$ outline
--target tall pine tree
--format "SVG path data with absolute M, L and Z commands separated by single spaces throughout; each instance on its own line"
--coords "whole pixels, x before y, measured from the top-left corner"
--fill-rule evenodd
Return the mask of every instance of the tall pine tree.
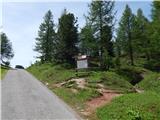
M 38 52 L 39 54 L 40 52 L 40 56 L 37 57 L 43 62 L 50 62 L 54 60 L 54 56 L 55 46 L 54 47 L 56 40 L 56 36 L 54 28 L 55 26 L 53 20 L 53 16 L 51 11 L 50 10 L 45 14 L 43 24 L 42 22 L 39 28 L 38 35 L 38 37 L 36 39 L 36 45 L 34 50 Z
M 100 57 L 100 66 L 105 69 L 106 67 L 104 63 L 105 63 L 105 60 L 103 56 L 113 56 L 113 44 L 111 40 L 112 40 L 113 24 L 114 13 L 113 12 L 114 6 L 114 2 L 112 1 L 106 1 L 102 0 L 104 1 L 92 1 L 92 2 L 89 6 L 90 9 L 88 17 L 89 21 L 91 21 L 93 27 L 94 35 L 98 42 Z M 109 55 L 105 55 L 106 52 Z
M 74 60 L 74 56 L 78 54 L 78 46 L 77 48 L 78 40 L 78 29 L 77 31 L 78 25 L 75 23 L 77 23 L 77 19 L 73 16 L 75 15 L 71 13 L 67 13 L 67 12 L 65 9 L 64 11 L 60 18 L 59 17 L 58 33 L 58 45 L 57 58 L 56 58 L 58 62 L 66 62 L 70 64 L 74 64 L 75 63 Z

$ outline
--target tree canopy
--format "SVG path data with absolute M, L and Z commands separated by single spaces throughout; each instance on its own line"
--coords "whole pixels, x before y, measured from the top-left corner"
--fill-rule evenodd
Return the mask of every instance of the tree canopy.
M 75 56 L 79 53 L 85 54 L 97 60 L 95 63 L 100 66 L 100 68 L 104 70 L 108 70 L 112 67 L 118 67 L 122 64 L 121 59 L 125 60 L 125 64 L 130 65 L 137 65 L 136 60 L 143 58 L 145 59 L 144 66 L 147 62 L 151 62 L 153 60 L 157 62 L 160 58 L 160 48 L 159 50 L 160 42 L 160 2 L 154 1 L 152 5 L 152 9 L 151 13 L 152 19 L 150 20 L 144 15 L 143 10 L 139 8 L 136 14 L 133 14 L 131 9 L 128 4 L 126 6 L 121 18 L 120 17 L 119 25 L 115 33 L 115 16 L 116 14 L 114 6 L 115 1 L 92 1 L 88 6 L 89 10 L 87 14 L 85 14 L 86 24 L 80 29 L 78 29 L 78 23 L 77 25 L 78 18 L 74 14 L 69 12 L 65 9 L 62 14 L 58 20 L 58 24 L 59 25 L 55 26 L 52 13 L 50 10 L 45 14 L 43 23 L 39 26 L 38 36 L 36 39 L 36 43 L 35 50 L 40 54 L 39 58 L 40 58 L 42 62 L 46 62 L 67 63 L 74 65 L 75 63 Z
M 92 32 L 92 34 L 95 39 L 96 40 L 92 39 L 92 41 L 95 41 L 91 43 L 97 44 L 98 50 L 97 52 L 99 53 L 100 63 L 101 68 L 104 69 L 109 68 L 105 66 L 105 62 L 107 62 L 103 59 L 104 57 L 105 56 L 109 56 L 107 57 L 113 56 L 113 44 L 112 39 L 114 24 L 114 2 L 112 1 L 92 1 L 90 5 L 89 3 L 89 12 L 87 18 L 87 19 L 91 26 L 90 28 Z M 108 55 L 105 55 L 106 53 Z
M 58 50 L 57 57 L 58 61 L 62 62 L 66 62 L 72 64 L 74 64 L 74 56 L 78 54 L 78 46 L 77 48 L 78 40 L 78 32 L 77 28 L 78 28 L 77 22 L 77 18 L 74 17 L 74 14 L 70 13 L 67 13 L 67 10 L 64 10 L 64 11 L 60 18 L 59 17 L 58 32 L 57 31 L 58 38 Z
M 38 35 L 38 37 L 36 39 L 36 45 L 34 50 L 40 53 L 40 56 L 37 57 L 40 58 L 43 63 L 43 61 L 47 61 L 49 62 L 53 61 L 54 51 L 55 53 L 55 47 L 53 45 L 55 44 L 56 40 L 56 36 L 55 31 L 54 29 L 55 25 L 53 21 L 53 16 L 51 11 L 50 10 L 45 14 L 43 24 L 42 22 L 39 28 Z
M 129 56 L 131 65 L 134 65 L 134 61 L 133 52 L 134 54 L 133 47 L 133 42 L 135 35 L 134 37 L 135 33 L 134 34 L 135 26 L 135 17 L 132 12 L 128 5 L 126 5 L 126 7 L 119 23 L 119 27 L 117 31 L 117 39 L 120 44 L 122 52 L 128 55 Z
M 13 58 L 14 55 L 11 42 L 10 41 L 6 35 L 5 33 L 1 33 L 0 36 L 1 34 L 1 52 L 0 50 L 1 55 L 1 59 L 2 63 L 6 63 L 7 62 L 12 58 Z

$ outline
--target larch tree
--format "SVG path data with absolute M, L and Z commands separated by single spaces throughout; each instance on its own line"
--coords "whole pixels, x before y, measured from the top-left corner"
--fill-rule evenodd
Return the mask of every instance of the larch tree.
M 146 60 L 150 60 L 150 40 L 148 36 L 148 31 L 150 23 L 148 19 L 143 15 L 143 11 L 140 9 L 137 10 L 136 20 L 135 29 L 134 28 L 135 32 L 135 38 L 134 42 L 135 52 L 139 55 L 143 55 L 148 59 Z
M 134 65 L 134 58 L 133 54 L 134 54 L 133 48 L 134 46 L 133 42 L 135 38 L 135 16 L 133 15 L 131 10 L 127 4 L 121 19 L 119 23 L 119 27 L 117 31 L 117 41 L 120 45 L 121 49 L 121 53 L 126 54 L 129 56 L 130 60 L 130 64 L 133 65 Z
M 86 22 L 86 25 L 81 29 L 80 36 L 80 45 L 79 45 L 81 53 L 86 54 L 92 57 L 97 57 L 98 55 L 98 49 L 97 42 L 93 34 L 94 34 L 93 31 L 91 24 L 88 22 Z
M 54 29 L 55 25 L 53 21 L 53 16 L 51 11 L 50 10 L 45 14 L 43 24 L 42 22 L 39 28 L 38 35 L 38 37 L 36 39 L 36 45 L 34 50 L 38 52 L 39 54 L 40 52 L 40 56 L 37 57 L 43 62 L 48 62 L 46 61 L 50 62 L 54 60 L 54 52 L 56 47 L 55 46 L 56 40 L 57 40 L 55 31 Z
M 151 41 L 152 49 L 151 48 L 152 58 L 155 59 L 160 60 L 160 48 L 159 50 L 160 46 L 160 2 L 158 1 L 154 1 L 152 5 L 152 13 L 151 17 L 152 15 L 152 20 L 150 30 L 150 37 Z
M 91 21 L 92 25 L 92 28 L 94 32 L 94 35 L 97 40 L 97 44 L 99 48 L 100 64 L 101 68 L 104 69 L 108 69 L 109 67 L 106 68 L 105 64 L 106 60 L 106 58 L 104 59 L 103 60 L 104 56 L 108 56 L 110 58 L 112 55 L 113 57 L 113 48 L 112 37 L 114 22 L 114 1 L 106 1 L 102 0 L 104 1 L 92 1 L 90 5 L 89 6 L 89 11 L 88 20 Z M 103 55 L 106 54 L 108 55 Z

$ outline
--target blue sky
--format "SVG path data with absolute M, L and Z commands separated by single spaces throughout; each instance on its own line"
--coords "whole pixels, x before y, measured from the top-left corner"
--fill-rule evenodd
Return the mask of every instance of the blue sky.
M 17 64 L 20 64 L 26 67 L 28 66 L 36 60 L 35 58 L 37 54 L 37 53 L 33 51 L 35 44 L 35 39 L 37 36 L 38 29 L 40 24 L 43 20 L 43 17 L 46 12 L 50 9 L 53 13 L 54 19 L 55 24 L 58 24 L 58 19 L 61 15 L 64 8 L 65 8 L 70 12 L 74 13 L 75 16 L 78 17 L 78 23 L 80 28 L 84 26 L 85 24 L 84 14 L 87 14 L 88 8 L 88 4 L 90 0 L 88 0 L 85 2 L 81 1 L 73 2 L 73 0 L 69 2 L 62 1 L 60 2 L 7 2 L 3 3 L 2 8 L 2 16 L 3 28 L 3 32 L 5 32 L 12 43 L 15 55 L 13 59 L 11 60 L 11 64 L 13 67 Z M 146 17 L 150 18 L 151 10 L 151 1 L 143 1 L 139 2 L 139 1 L 135 2 L 127 1 L 116 1 L 115 6 L 115 10 L 117 10 L 116 18 L 118 23 L 119 19 L 120 19 L 124 10 L 126 4 L 130 4 L 129 5 L 134 13 L 136 13 L 137 9 L 140 8 L 142 9 Z

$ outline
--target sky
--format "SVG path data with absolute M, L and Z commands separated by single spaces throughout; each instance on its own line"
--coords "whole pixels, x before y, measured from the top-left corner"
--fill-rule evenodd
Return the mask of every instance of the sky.
M 0 2 L 0 7 L 2 8 L 0 11 L 1 12 L 0 17 L 2 18 L 0 21 L 0 30 L 3 30 L 6 34 L 12 43 L 13 48 L 15 56 L 14 57 L 11 61 L 11 66 L 13 67 L 18 64 L 25 66 L 23 67 L 27 67 L 33 63 L 34 63 L 38 54 L 37 52 L 33 51 L 35 44 L 35 38 L 37 37 L 38 29 L 39 31 L 39 26 L 43 21 L 44 14 L 49 10 L 51 10 L 53 14 L 54 18 L 54 22 L 57 26 L 58 22 L 58 19 L 61 15 L 64 9 L 66 8 L 67 10 L 75 15 L 75 17 L 78 17 L 78 23 L 80 28 L 82 28 L 85 24 L 84 14 L 87 14 L 88 10 L 88 5 L 90 2 L 90 0 L 71 0 L 66 2 L 65 0 L 61 1 L 56 0 L 56 2 L 52 0 L 48 0 L 44 2 L 44 0 L 40 0 L 37 2 L 38 0 L 29 0 L 28 2 L 24 0 L 23 2 L 12 2 L 15 0 L 5 0 L 8 2 Z M 137 9 L 140 8 L 142 9 L 146 17 L 150 19 L 151 11 L 151 1 L 143 1 L 139 2 L 139 1 L 134 2 L 130 1 L 116 1 L 115 4 L 115 9 L 117 12 L 116 16 L 115 16 L 117 20 L 116 26 L 118 26 L 118 23 L 121 17 L 124 10 L 126 4 L 128 4 L 131 8 L 133 13 L 136 13 Z M 3 29 L 1 29 L 2 27 L 3 25 Z

